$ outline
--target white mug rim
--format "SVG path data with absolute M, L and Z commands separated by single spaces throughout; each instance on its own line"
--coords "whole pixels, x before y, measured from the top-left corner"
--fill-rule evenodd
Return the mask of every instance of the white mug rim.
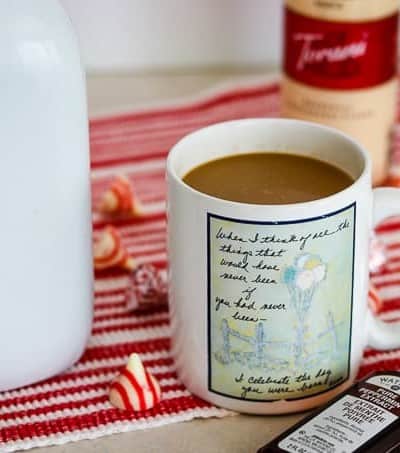
M 190 192 L 194 195 L 198 197 L 225 205 L 235 206 L 239 208 L 247 207 L 252 208 L 269 208 L 273 209 L 280 208 L 296 208 L 300 207 L 311 208 L 322 203 L 328 203 L 332 202 L 339 197 L 349 195 L 366 178 L 370 177 L 371 165 L 371 161 L 367 152 L 360 143 L 348 135 L 334 128 L 316 123 L 302 120 L 282 118 L 255 118 L 239 119 L 215 123 L 199 129 L 184 136 L 172 147 L 168 154 L 166 166 L 167 173 L 182 189 Z M 255 122 L 269 124 L 276 123 L 279 128 L 282 125 L 293 127 L 297 125 L 305 125 L 329 134 L 338 136 L 349 143 L 354 151 L 362 158 L 363 168 L 360 174 L 350 185 L 339 191 L 331 195 L 313 200 L 303 202 L 280 204 L 259 204 L 234 201 L 220 198 L 207 194 L 195 189 L 183 181 L 177 174 L 174 165 L 177 153 L 180 147 L 190 145 L 190 141 L 194 138 L 221 127 L 234 126 Z M 209 159 L 202 162 L 205 163 L 214 159 Z

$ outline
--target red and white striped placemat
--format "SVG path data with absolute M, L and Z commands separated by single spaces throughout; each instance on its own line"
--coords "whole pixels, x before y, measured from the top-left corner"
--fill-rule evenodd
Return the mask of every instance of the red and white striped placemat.
M 109 271 L 96 276 L 95 291 L 95 315 L 91 339 L 81 360 L 65 373 L 39 384 L 0 394 L 0 452 L 7 452 L 98 437 L 115 433 L 159 426 L 200 417 L 221 417 L 230 414 L 191 395 L 177 379 L 170 351 L 169 317 L 167 308 L 158 308 L 153 311 L 133 314 L 126 310 L 125 290 L 128 284 L 127 275 L 123 272 Z M 279 100 L 279 83 L 263 81 L 219 90 L 195 101 L 101 119 L 93 120 L 90 125 L 92 161 L 93 206 L 97 205 L 100 195 L 115 175 L 123 173 L 132 180 L 138 196 L 146 209 L 146 216 L 139 220 L 126 221 L 115 224 L 122 236 L 123 243 L 138 263 L 151 263 L 164 270 L 166 265 L 165 232 L 165 185 L 164 178 L 165 158 L 170 147 L 185 134 L 206 125 L 225 120 L 249 117 L 277 116 Z M 162 403 L 155 408 L 143 413 L 122 412 L 109 405 L 107 392 L 110 383 L 133 351 L 139 353 L 148 369 L 159 379 L 164 396 Z M 389 246 L 389 263 L 381 273 L 373 277 L 373 281 L 386 302 L 382 317 L 389 321 L 400 319 L 400 218 L 391 220 L 379 229 L 379 235 Z M 376 369 L 400 369 L 400 350 L 380 353 L 368 349 L 365 354 L 361 375 Z M 93 218 L 95 234 L 102 230 L 106 222 L 95 212 Z M 400 134 L 396 134 L 395 148 L 400 156 Z

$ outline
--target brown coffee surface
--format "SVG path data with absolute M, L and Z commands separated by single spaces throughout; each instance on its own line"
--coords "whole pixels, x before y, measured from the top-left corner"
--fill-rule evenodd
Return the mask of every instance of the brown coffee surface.
M 184 182 L 196 190 L 215 197 L 232 201 L 257 204 L 286 204 L 310 201 L 326 197 L 342 190 L 351 185 L 353 181 L 352 177 L 342 170 L 329 163 L 309 157 L 293 154 L 274 152 L 254 152 L 228 156 L 207 162 L 190 170 L 183 178 Z

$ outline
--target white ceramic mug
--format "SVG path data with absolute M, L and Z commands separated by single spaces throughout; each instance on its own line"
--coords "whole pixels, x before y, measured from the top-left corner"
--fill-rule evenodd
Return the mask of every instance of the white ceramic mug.
M 366 151 L 349 137 L 333 129 L 301 121 L 281 119 L 249 119 L 218 124 L 198 131 L 182 139 L 170 152 L 167 164 L 168 194 L 168 240 L 170 271 L 170 297 L 174 355 L 179 376 L 191 392 L 217 405 L 239 411 L 262 414 L 274 414 L 306 410 L 325 402 L 350 385 L 356 376 L 365 346 L 391 348 L 400 345 L 400 325 L 386 324 L 371 315 L 367 308 L 369 240 L 372 226 L 384 218 L 399 212 L 400 191 L 396 189 L 371 189 L 371 163 Z M 284 205 L 247 204 L 223 200 L 198 192 L 184 183 L 181 178 L 191 169 L 214 158 L 252 151 L 268 150 L 295 153 L 321 159 L 341 168 L 354 177 L 354 183 L 342 191 L 318 200 Z

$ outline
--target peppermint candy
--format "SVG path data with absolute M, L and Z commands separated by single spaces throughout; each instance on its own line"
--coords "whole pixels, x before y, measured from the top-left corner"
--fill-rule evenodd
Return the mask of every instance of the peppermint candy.
M 128 252 L 122 244 L 120 235 L 117 229 L 112 226 L 107 226 L 102 233 L 99 239 L 94 246 L 94 268 L 97 270 L 101 270 L 113 268 L 122 268 L 130 271 L 134 269 L 135 265 L 133 258 L 129 256 Z
M 382 269 L 387 259 L 386 250 L 384 243 L 378 239 L 374 235 L 370 241 L 369 256 L 369 269 L 371 273 L 376 273 Z
M 103 214 L 111 215 L 117 217 L 138 217 L 142 215 L 142 207 L 134 192 L 131 182 L 126 176 L 118 175 L 112 182 L 109 187 L 104 193 L 101 198 L 99 209 Z
M 374 314 L 376 314 L 380 313 L 382 309 L 384 304 L 377 291 L 375 287 L 371 282 L 370 285 L 368 295 L 368 303 L 371 310 Z
M 159 384 L 152 374 L 145 369 L 140 359 L 139 355 L 134 353 L 130 356 L 126 367 L 111 385 L 109 393 L 109 398 L 112 405 L 122 410 L 142 411 L 150 409 L 159 403 L 161 399 L 161 392 Z
M 163 272 L 151 265 L 144 264 L 137 267 L 132 273 L 130 277 L 130 283 L 127 289 L 126 297 L 128 310 L 145 309 L 155 305 L 167 304 L 167 283 Z

